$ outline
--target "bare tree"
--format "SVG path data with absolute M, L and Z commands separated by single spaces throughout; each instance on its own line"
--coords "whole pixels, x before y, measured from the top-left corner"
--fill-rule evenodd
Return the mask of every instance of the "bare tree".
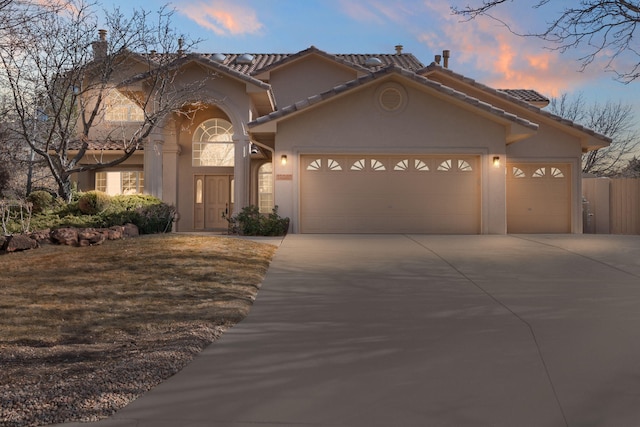
M 540 31 L 522 34 L 512 30 L 514 26 L 495 17 L 492 12 L 496 7 L 515 2 L 511 0 L 482 0 L 482 4 L 478 6 L 452 7 L 452 13 L 471 19 L 484 15 L 500 21 L 515 34 L 523 36 L 534 36 L 550 42 L 550 48 L 564 52 L 575 47 L 587 45 L 587 52 L 579 58 L 584 69 L 601 55 L 608 58 L 607 69 L 615 72 L 620 80 L 627 83 L 640 77 L 640 52 L 634 37 L 636 28 L 640 21 L 640 6 L 637 1 L 619 0 L 583 0 L 572 2 L 561 0 L 537 0 L 533 2 L 523 0 L 520 7 L 528 6 L 534 9 L 551 8 L 558 5 L 562 6 L 562 12 L 545 24 L 545 28 Z M 627 61 L 627 56 L 632 57 L 631 61 Z
M 583 155 L 583 172 L 595 174 L 601 176 L 607 176 L 618 173 L 627 163 L 632 155 L 640 145 L 640 132 L 636 126 L 636 120 L 632 105 L 619 102 L 608 101 L 604 103 L 596 102 L 588 104 L 581 93 L 572 98 L 566 93 L 557 98 L 553 98 L 549 106 L 551 112 L 562 117 L 581 124 L 586 127 L 611 138 L 612 142 L 608 147 L 588 152 Z
M 16 4 L 10 7 L 13 17 L 20 16 L 24 25 L 0 28 L 1 86 L 8 88 L 16 120 L 8 129 L 12 137 L 27 144 L 28 150 L 44 160 L 57 184 L 59 196 L 69 199 L 71 195 L 71 177 L 74 173 L 114 166 L 123 162 L 144 145 L 147 138 L 167 115 L 177 112 L 193 111 L 187 96 L 202 85 L 203 81 L 178 87 L 174 84 L 179 68 L 170 66 L 196 43 L 177 33 L 171 27 L 172 10 L 163 7 L 156 14 L 139 9 L 126 17 L 119 9 L 103 10 L 104 26 L 98 27 L 97 11 L 100 5 L 79 0 L 56 0 L 52 5 Z M 105 124 L 106 110 L 114 96 L 130 101 L 141 113 L 133 125 L 131 121 Z M 83 161 L 92 142 L 118 147 L 119 157 L 105 160 L 101 157 L 91 158 L 92 162 Z M 133 87 L 126 82 L 133 74 L 145 76 Z M 100 27 L 100 38 L 96 39 Z

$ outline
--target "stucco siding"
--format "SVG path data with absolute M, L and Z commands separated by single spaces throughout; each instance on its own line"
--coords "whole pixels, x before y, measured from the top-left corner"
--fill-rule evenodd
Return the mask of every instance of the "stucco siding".
M 497 169 L 491 166 L 490 159 L 495 155 L 504 157 L 505 151 L 506 130 L 504 126 L 474 112 L 410 85 L 400 85 L 406 96 L 406 104 L 401 111 L 389 113 L 380 108 L 378 97 L 381 88 L 388 84 L 399 85 L 396 80 L 373 85 L 351 93 L 279 123 L 276 144 L 277 157 L 285 153 L 291 160 L 286 165 L 276 164 L 276 176 L 292 176 L 291 180 L 276 180 L 276 201 L 282 214 L 293 219 L 293 231 L 297 231 L 299 196 L 299 156 L 310 153 L 429 154 L 471 154 L 480 156 L 480 166 L 481 224 L 480 232 L 503 234 L 506 230 L 504 165 Z
M 269 81 L 276 96 L 276 102 L 279 108 L 284 107 L 311 96 L 324 92 L 338 85 L 356 78 L 356 72 L 343 65 L 339 65 L 317 56 L 310 56 L 294 62 L 286 67 L 273 71 Z

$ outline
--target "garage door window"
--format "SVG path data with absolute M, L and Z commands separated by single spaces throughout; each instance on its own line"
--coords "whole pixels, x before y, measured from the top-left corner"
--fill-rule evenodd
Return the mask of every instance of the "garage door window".
M 440 163 L 437 169 L 439 171 L 452 171 L 456 163 L 453 160 L 449 159 Z M 463 172 L 472 172 L 473 168 L 467 161 L 463 160 L 457 160 L 457 170 Z
M 547 168 L 549 171 L 549 177 L 552 178 L 563 178 L 565 177 L 563 172 L 560 168 L 554 167 L 552 167 L 548 168 L 545 167 L 536 169 L 532 176 L 532 177 L 537 178 L 548 176 L 547 175 Z
M 525 178 L 525 174 L 523 170 L 517 167 L 513 167 L 512 170 L 512 174 L 514 178 Z
M 327 170 L 334 171 L 341 171 L 343 170 L 342 166 L 340 162 L 334 159 L 328 158 L 326 161 L 326 166 Z M 314 171 L 318 171 L 322 170 L 323 166 L 323 159 L 319 158 L 309 163 L 305 170 Z

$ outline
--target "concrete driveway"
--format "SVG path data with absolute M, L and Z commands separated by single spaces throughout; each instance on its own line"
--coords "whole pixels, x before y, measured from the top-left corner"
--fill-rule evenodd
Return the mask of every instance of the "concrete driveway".
M 100 427 L 293 426 L 622 426 L 640 426 L 640 236 L 564 235 L 550 236 L 288 235 L 278 251 L 249 317 L 204 351 L 188 367 L 111 418 L 95 424 Z

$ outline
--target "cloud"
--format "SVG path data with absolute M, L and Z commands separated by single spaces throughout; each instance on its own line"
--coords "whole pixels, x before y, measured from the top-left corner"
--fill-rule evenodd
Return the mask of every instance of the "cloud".
M 177 7 L 178 11 L 192 20 L 202 27 L 212 31 L 218 35 L 223 36 L 234 36 L 246 34 L 258 34 L 263 30 L 264 26 L 259 20 L 255 10 L 245 6 L 225 0 L 218 1 L 189 3 L 181 3 Z
M 364 2 L 360 0 L 338 0 L 343 13 L 353 19 L 361 22 L 370 23 L 383 24 L 389 22 L 400 24 L 408 21 L 407 17 L 413 15 L 415 10 L 405 1 L 376 0 Z
M 501 24 L 494 20 L 482 17 L 464 22 L 462 18 L 451 14 L 448 5 L 438 0 L 424 0 L 424 4 L 431 12 L 440 16 L 440 25 L 427 31 L 420 32 L 417 36 L 418 40 L 437 53 L 439 49 L 451 49 L 450 68 L 495 88 L 511 88 L 534 89 L 548 96 L 555 96 L 575 90 L 593 80 L 596 70 L 588 70 L 582 73 L 578 72 L 579 64 L 569 57 L 557 51 L 545 49 L 543 42 L 536 38 L 522 37 L 513 34 Z M 506 22 L 518 22 L 506 15 L 499 17 Z

